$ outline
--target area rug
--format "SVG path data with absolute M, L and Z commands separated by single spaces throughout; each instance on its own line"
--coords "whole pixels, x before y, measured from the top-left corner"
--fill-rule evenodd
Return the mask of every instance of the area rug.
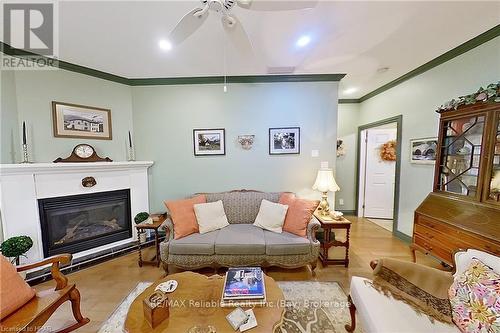
M 282 325 L 277 328 L 274 333 L 345 333 L 344 325 L 350 322 L 350 317 L 348 307 L 347 297 L 338 283 L 334 282 L 291 281 L 289 282 L 277 282 L 279 286 L 282 290 L 286 301 L 285 313 Z M 123 328 L 128 310 L 133 300 L 149 286 L 152 282 L 140 282 L 136 287 L 121 303 L 101 327 L 98 333 L 119 333 L 123 332 Z M 359 333 L 361 332 L 358 327 L 355 332 Z

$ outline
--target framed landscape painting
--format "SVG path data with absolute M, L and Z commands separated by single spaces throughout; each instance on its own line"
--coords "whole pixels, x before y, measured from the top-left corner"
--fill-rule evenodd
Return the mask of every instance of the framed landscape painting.
M 193 136 L 194 156 L 204 156 L 225 155 L 225 129 L 193 129 Z
M 288 127 L 286 128 L 269 128 L 269 155 L 290 154 L 300 154 L 300 127 Z
M 414 164 L 434 164 L 436 160 L 437 148 L 438 143 L 437 138 L 433 137 L 434 138 L 430 138 L 414 139 L 410 140 L 410 162 Z
M 111 110 L 100 108 L 81 105 L 57 102 L 52 102 L 53 120 L 53 131 L 55 137 L 112 140 L 111 114 Z

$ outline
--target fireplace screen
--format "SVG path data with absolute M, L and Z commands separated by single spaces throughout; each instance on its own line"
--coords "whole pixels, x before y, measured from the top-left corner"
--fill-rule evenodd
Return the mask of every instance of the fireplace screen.
M 44 199 L 39 199 L 39 206 L 44 252 L 45 257 L 61 253 L 75 253 L 132 237 L 130 205 L 130 190 L 122 190 Z

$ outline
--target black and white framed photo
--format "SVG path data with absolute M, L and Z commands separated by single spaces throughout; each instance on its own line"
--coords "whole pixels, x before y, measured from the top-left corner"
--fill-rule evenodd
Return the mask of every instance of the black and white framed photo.
M 204 156 L 225 155 L 225 129 L 193 129 L 193 136 L 194 156 Z
M 436 160 L 437 148 L 438 142 L 437 138 L 433 137 L 432 138 L 412 139 L 410 141 L 410 162 L 414 164 L 434 164 Z
M 286 154 L 300 154 L 300 127 L 288 127 L 284 128 L 269 128 L 269 155 Z

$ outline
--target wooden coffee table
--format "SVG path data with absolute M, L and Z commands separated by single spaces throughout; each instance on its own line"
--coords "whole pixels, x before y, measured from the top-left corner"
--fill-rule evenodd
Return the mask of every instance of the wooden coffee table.
M 235 309 L 219 307 L 224 281 L 222 276 L 215 275 L 210 277 L 191 272 L 184 272 L 170 275 L 154 283 L 136 298 L 131 305 L 125 323 L 125 330 L 130 333 L 139 332 L 165 332 L 182 333 L 186 332 L 195 325 L 210 325 L 216 328 L 217 333 L 234 331 L 226 319 L 226 315 Z M 250 330 L 249 333 L 272 333 L 276 327 L 282 323 L 284 311 L 284 296 L 280 288 L 272 278 L 264 275 L 268 307 L 253 307 L 258 326 Z M 172 279 L 178 282 L 178 288 L 168 296 L 171 305 L 169 318 L 164 321 L 153 330 L 143 316 L 143 300 L 152 293 L 158 284 Z M 214 305 L 202 307 L 201 303 L 205 304 L 209 303 Z

